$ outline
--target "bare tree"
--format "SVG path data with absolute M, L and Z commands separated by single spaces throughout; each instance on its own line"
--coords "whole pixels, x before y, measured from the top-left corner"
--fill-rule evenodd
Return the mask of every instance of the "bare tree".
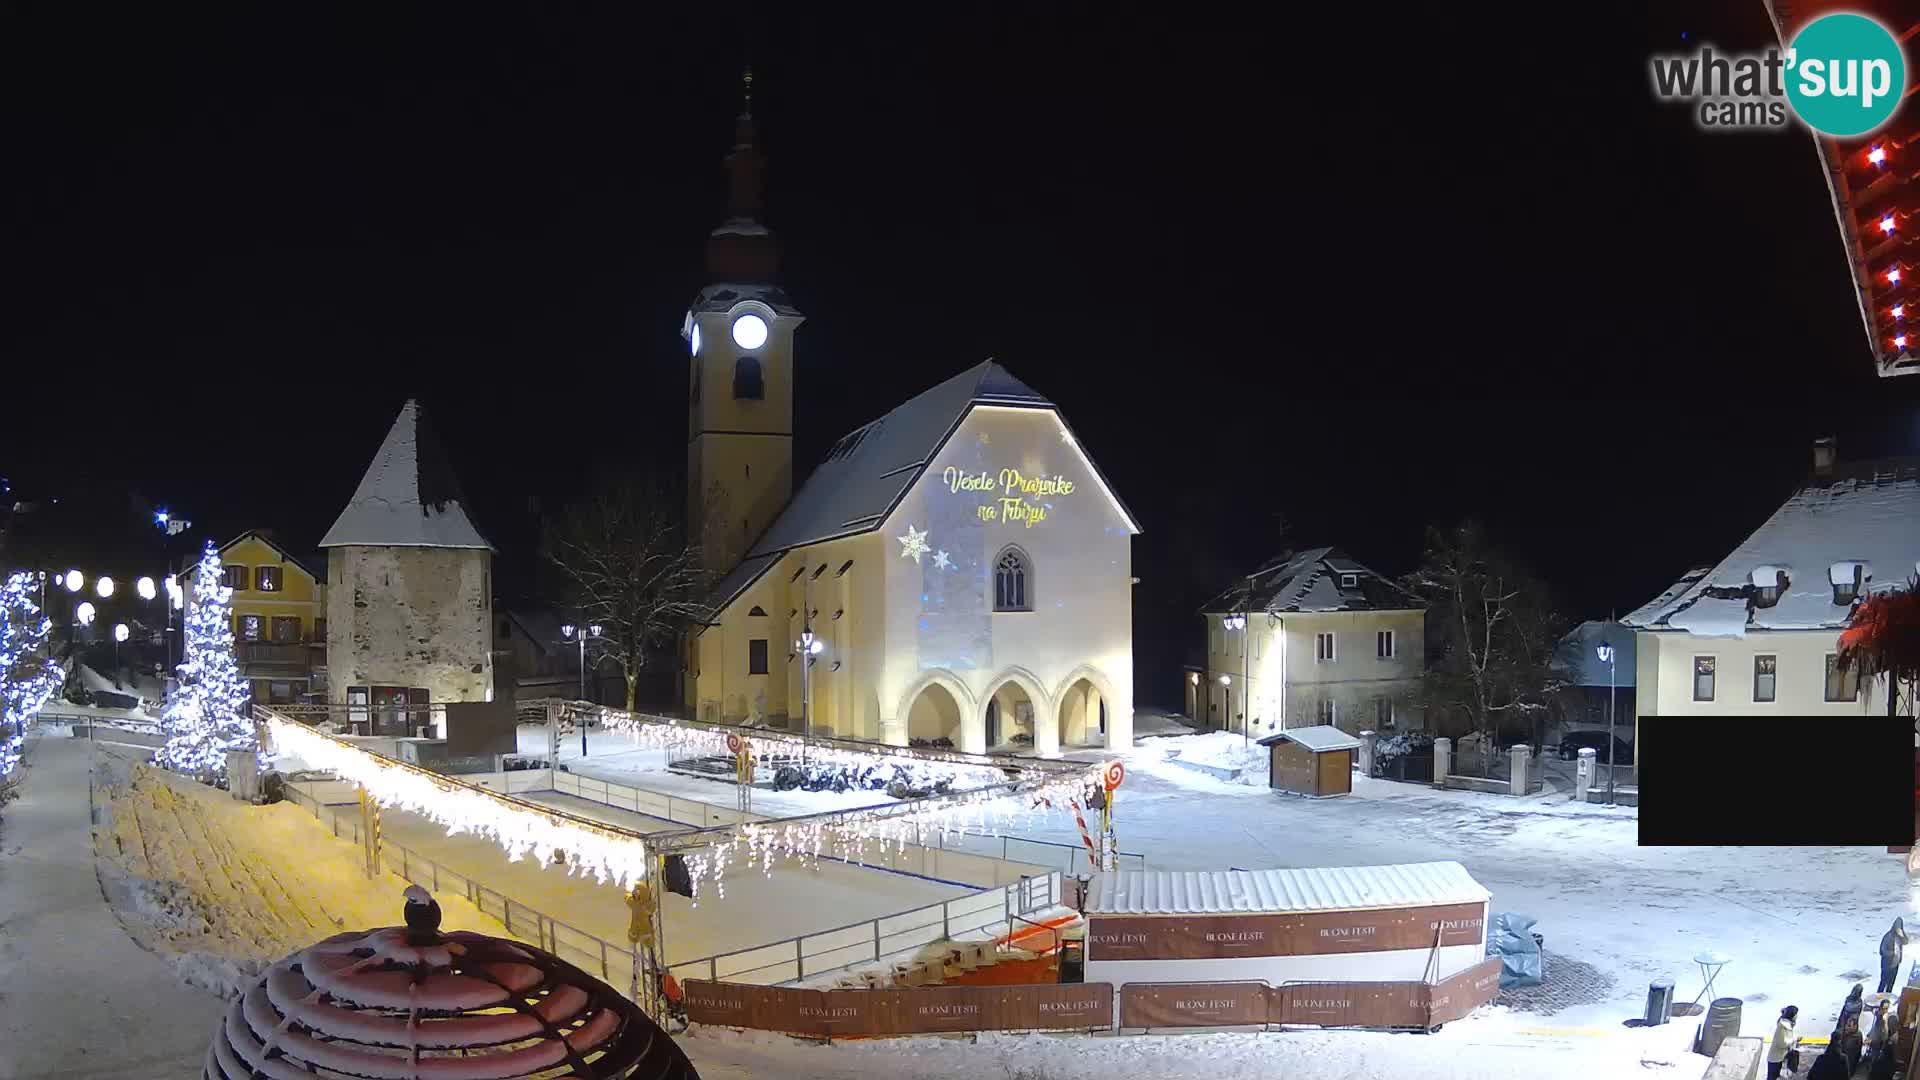
M 602 657 L 611 657 L 620 665 L 626 684 L 625 708 L 634 710 L 639 679 L 651 658 L 669 650 L 691 623 L 706 617 L 705 600 L 710 578 L 697 545 L 689 542 L 685 505 L 674 486 L 653 476 L 603 479 L 593 494 L 570 505 L 544 528 L 543 554 L 561 572 L 571 605 L 579 610 L 582 622 L 598 624 L 606 641 Z
M 1538 742 L 1556 697 L 1567 683 L 1552 662 L 1563 626 L 1548 602 L 1545 585 L 1490 545 L 1479 524 L 1468 522 L 1449 530 L 1430 529 L 1422 565 L 1405 578 L 1405 586 L 1428 604 L 1429 663 L 1424 685 L 1427 704 L 1462 721 L 1481 737 L 1489 755 L 1493 738 L 1504 731 L 1524 731 Z

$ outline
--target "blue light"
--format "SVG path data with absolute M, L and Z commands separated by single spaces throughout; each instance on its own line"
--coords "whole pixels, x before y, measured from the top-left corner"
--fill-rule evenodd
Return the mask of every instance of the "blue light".
M 154 520 L 157 525 L 163 525 L 167 523 L 169 519 L 169 512 L 163 508 L 155 511 Z

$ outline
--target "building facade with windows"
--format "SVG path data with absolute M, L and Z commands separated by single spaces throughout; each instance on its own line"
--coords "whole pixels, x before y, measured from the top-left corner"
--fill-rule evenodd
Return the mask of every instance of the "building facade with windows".
M 1814 476 L 1723 561 L 1691 571 L 1661 595 L 1621 620 L 1636 631 L 1636 718 L 1648 716 L 1757 714 L 1850 715 L 1885 713 L 1884 689 L 1836 668 L 1837 641 L 1860 598 L 1876 590 L 1905 587 L 1920 570 L 1920 459 L 1887 459 L 1838 465 L 1830 441 L 1816 445 Z
M 1398 585 L 1330 546 L 1281 554 L 1211 599 L 1202 611 L 1208 637 L 1205 664 L 1187 672 L 1186 714 L 1203 728 L 1243 732 L 1249 722 L 1255 738 L 1296 727 L 1328 724 L 1349 733 L 1419 731 L 1425 728 L 1424 710 L 1418 702 L 1426 645 L 1424 605 Z
M 260 529 L 241 534 L 218 549 L 223 569 L 222 584 L 233 590 L 231 601 L 234 624 L 236 658 L 257 702 L 268 704 L 300 703 L 325 692 L 327 623 L 325 556 L 298 557 L 280 544 L 270 530 Z M 194 576 L 189 572 L 177 578 L 191 597 Z
M 367 734 L 410 736 L 439 719 L 423 706 L 436 703 L 493 701 L 493 625 L 491 595 L 491 547 L 467 513 L 444 450 L 416 402 L 407 401 L 354 494 L 320 544 L 328 556 L 327 602 L 328 703 L 349 706 L 353 722 Z
M 1128 746 L 1132 733 L 1131 538 L 1140 530 L 1050 401 L 990 360 L 957 374 L 838 440 L 796 493 L 793 489 L 793 339 L 803 317 L 775 280 L 777 249 L 759 215 L 759 159 L 750 115 L 736 125 L 729 218 L 708 240 L 709 286 L 699 293 L 682 327 L 690 355 L 689 515 L 708 565 L 722 572 L 710 599 L 709 622 L 688 635 L 683 654 L 684 708 L 700 720 L 758 724 L 893 743 L 947 743 L 968 751 L 1031 750 L 1046 754 L 1075 745 Z

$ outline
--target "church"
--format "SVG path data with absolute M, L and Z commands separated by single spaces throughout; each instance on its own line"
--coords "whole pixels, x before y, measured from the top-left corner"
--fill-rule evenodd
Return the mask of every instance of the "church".
M 682 325 L 691 365 L 687 488 L 693 537 L 716 580 L 706 622 L 688 635 L 683 663 L 687 716 L 904 745 L 952 746 L 963 751 L 1055 754 L 1075 747 L 1130 747 L 1133 715 L 1131 539 L 1141 528 L 1079 443 L 1056 405 L 991 359 L 963 370 L 841 438 L 795 490 L 793 346 L 804 316 L 778 282 L 779 248 L 762 219 L 762 168 L 749 97 L 728 158 L 729 216 L 708 238 L 708 285 L 698 293 Z

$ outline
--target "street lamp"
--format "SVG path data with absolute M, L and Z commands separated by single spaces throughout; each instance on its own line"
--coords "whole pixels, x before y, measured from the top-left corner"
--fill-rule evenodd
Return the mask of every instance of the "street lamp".
M 810 673 L 814 658 L 824 650 L 824 642 L 816 637 L 811 630 L 810 626 L 803 631 L 795 646 L 802 660 L 803 696 L 803 726 L 804 736 L 802 758 L 802 766 L 804 770 L 806 748 L 811 739 L 810 692 Z
M 1614 773 L 1616 751 L 1614 698 L 1615 690 L 1615 648 L 1610 644 L 1602 643 L 1596 650 L 1600 661 L 1609 667 L 1609 695 L 1608 794 L 1608 805 L 1615 805 L 1615 788 Z
M 103 576 L 98 579 L 96 587 L 97 594 L 103 599 L 109 598 L 114 594 L 115 584 L 111 576 Z
M 579 686 L 580 700 L 587 701 L 587 683 L 586 649 L 588 640 L 605 640 L 601 624 L 591 624 L 583 628 L 570 624 L 566 624 L 561 627 L 562 638 L 577 642 L 579 653 Z M 587 727 L 584 721 L 580 725 L 583 758 L 587 756 Z
M 71 569 L 63 576 L 62 581 L 69 592 L 78 593 L 84 586 L 84 576 L 76 569 Z
M 76 616 L 81 625 L 91 625 L 95 618 L 96 610 L 93 604 L 87 601 L 82 601 L 76 609 Z
M 144 600 L 151 601 L 155 599 L 157 592 L 154 578 L 143 576 L 136 583 L 136 593 Z
M 115 643 L 115 667 L 114 676 L 116 689 L 119 685 L 120 669 L 120 645 L 129 638 L 129 629 L 126 623 L 117 623 L 114 628 L 113 635 Z

